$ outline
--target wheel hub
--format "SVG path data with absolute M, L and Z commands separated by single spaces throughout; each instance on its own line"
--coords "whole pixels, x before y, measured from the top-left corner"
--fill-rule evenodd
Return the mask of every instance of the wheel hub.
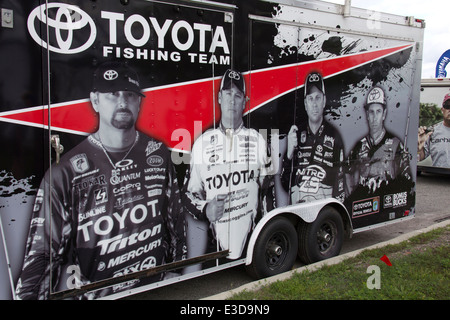
M 283 251 L 282 247 L 276 244 L 272 244 L 268 249 L 270 255 L 273 256 L 281 256 L 283 252 Z
M 269 268 L 277 268 L 281 264 L 282 264 L 285 258 L 288 246 L 286 236 L 282 233 L 275 233 L 269 241 L 266 246 L 266 260 L 268 264 Z
M 332 238 L 331 234 L 325 231 L 326 230 L 321 230 L 321 233 L 320 231 L 318 237 L 319 241 L 324 242 L 330 242 Z

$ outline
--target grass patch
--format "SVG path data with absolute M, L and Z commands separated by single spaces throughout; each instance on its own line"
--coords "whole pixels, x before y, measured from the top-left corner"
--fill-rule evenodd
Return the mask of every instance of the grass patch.
M 279 281 L 265 286 L 255 291 L 246 290 L 234 295 L 229 299 L 236 300 L 375 300 L 450 300 L 450 294 L 450 225 L 412 238 L 399 244 L 389 245 L 382 248 L 364 251 L 357 256 L 335 265 L 325 266 L 318 270 L 312 271 L 307 270 L 300 273 L 295 273 L 289 280 Z M 368 278 L 375 274 L 367 271 L 369 266 L 379 266 L 380 289 L 368 289 Z M 393 266 L 388 266 L 380 259 L 385 254 L 391 262 Z

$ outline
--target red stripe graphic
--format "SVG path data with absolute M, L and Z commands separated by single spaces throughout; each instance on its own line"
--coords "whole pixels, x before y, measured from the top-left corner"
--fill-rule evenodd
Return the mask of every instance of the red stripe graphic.
M 214 123 L 214 119 L 220 119 L 220 110 L 217 100 L 217 94 L 220 83 L 220 77 L 212 79 L 208 79 L 149 89 L 145 93 L 146 97 L 142 101 L 140 116 L 136 126 L 141 131 L 162 141 L 170 148 L 188 151 L 196 136 Z M 250 112 L 275 99 L 304 85 L 304 81 L 308 73 L 312 71 L 320 71 L 325 78 L 338 74 L 411 47 L 411 44 L 385 49 L 296 64 L 276 68 L 264 69 L 245 73 L 248 90 L 247 94 L 250 98 L 245 112 Z M 52 130 L 86 134 L 97 131 L 97 118 L 88 101 L 84 100 L 55 105 L 51 105 L 51 124 Z M 42 106 L 1 113 L 0 120 L 4 121 L 33 126 L 48 128 L 48 108 Z M 181 138 L 176 138 L 184 133 L 184 138 L 189 137 L 189 141 L 180 142 Z M 195 128 L 195 121 L 201 122 L 201 130 Z

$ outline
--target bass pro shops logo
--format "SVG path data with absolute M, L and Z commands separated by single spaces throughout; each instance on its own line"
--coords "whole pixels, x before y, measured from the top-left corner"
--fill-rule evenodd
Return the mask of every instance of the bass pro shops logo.
M 79 53 L 87 49 L 94 43 L 97 33 L 95 24 L 92 18 L 85 12 L 76 6 L 62 3 L 48 3 L 35 8 L 30 14 L 27 22 L 28 30 L 34 41 L 46 49 L 61 54 L 74 54 Z M 48 25 L 48 39 L 42 39 L 40 34 L 35 30 L 47 30 L 43 25 Z M 42 35 L 46 34 L 43 31 Z

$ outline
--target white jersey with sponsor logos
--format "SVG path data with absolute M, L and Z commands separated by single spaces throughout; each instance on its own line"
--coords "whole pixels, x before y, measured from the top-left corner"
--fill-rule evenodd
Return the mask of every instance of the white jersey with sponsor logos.
M 384 184 L 386 184 L 395 179 L 400 175 L 410 177 L 409 154 L 405 151 L 404 146 L 400 139 L 389 132 L 385 130 L 376 142 L 369 136 L 363 137 L 350 152 L 349 157 L 350 171 L 353 177 L 355 185 L 368 186 L 370 190 L 374 191 Z
M 242 127 L 235 130 L 213 129 L 207 131 L 194 143 L 188 179 L 186 187 L 186 193 L 189 211 L 198 219 L 205 220 L 206 216 L 204 211 L 206 203 L 219 195 L 226 195 L 224 213 L 221 219 L 212 223 L 212 228 L 216 238 L 222 250 L 230 250 L 228 258 L 236 259 L 241 256 L 248 234 L 252 230 L 259 204 L 259 194 L 261 182 L 270 170 L 271 164 L 266 142 L 262 136 L 255 130 Z
M 185 253 L 184 215 L 181 205 L 179 191 L 170 157 L 170 152 L 162 143 L 142 134 L 138 134 L 135 144 L 131 149 L 107 152 L 92 135 L 63 156 L 60 163 L 52 167 L 43 179 L 36 199 L 27 246 L 23 269 L 17 289 L 18 297 L 36 299 L 48 298 L 48 293 L 55 290 L 63 265 L 74 265 L 79 271 L 80 281 L 84 284 L 128 274 L 184 258 Z M 146 281 L 146 279 L 129 281 L 102 291 L 100 294 L 113 293 L 118 290 L 130 288 Z M 50 289 L 50 276 L 55 280 Z M 159 280 L 159 275 L 148 282 Z M 50 242 L 52 246 L 52 251 L 47 247 Z M 45 194 L 49 189 L 50 195 Z

